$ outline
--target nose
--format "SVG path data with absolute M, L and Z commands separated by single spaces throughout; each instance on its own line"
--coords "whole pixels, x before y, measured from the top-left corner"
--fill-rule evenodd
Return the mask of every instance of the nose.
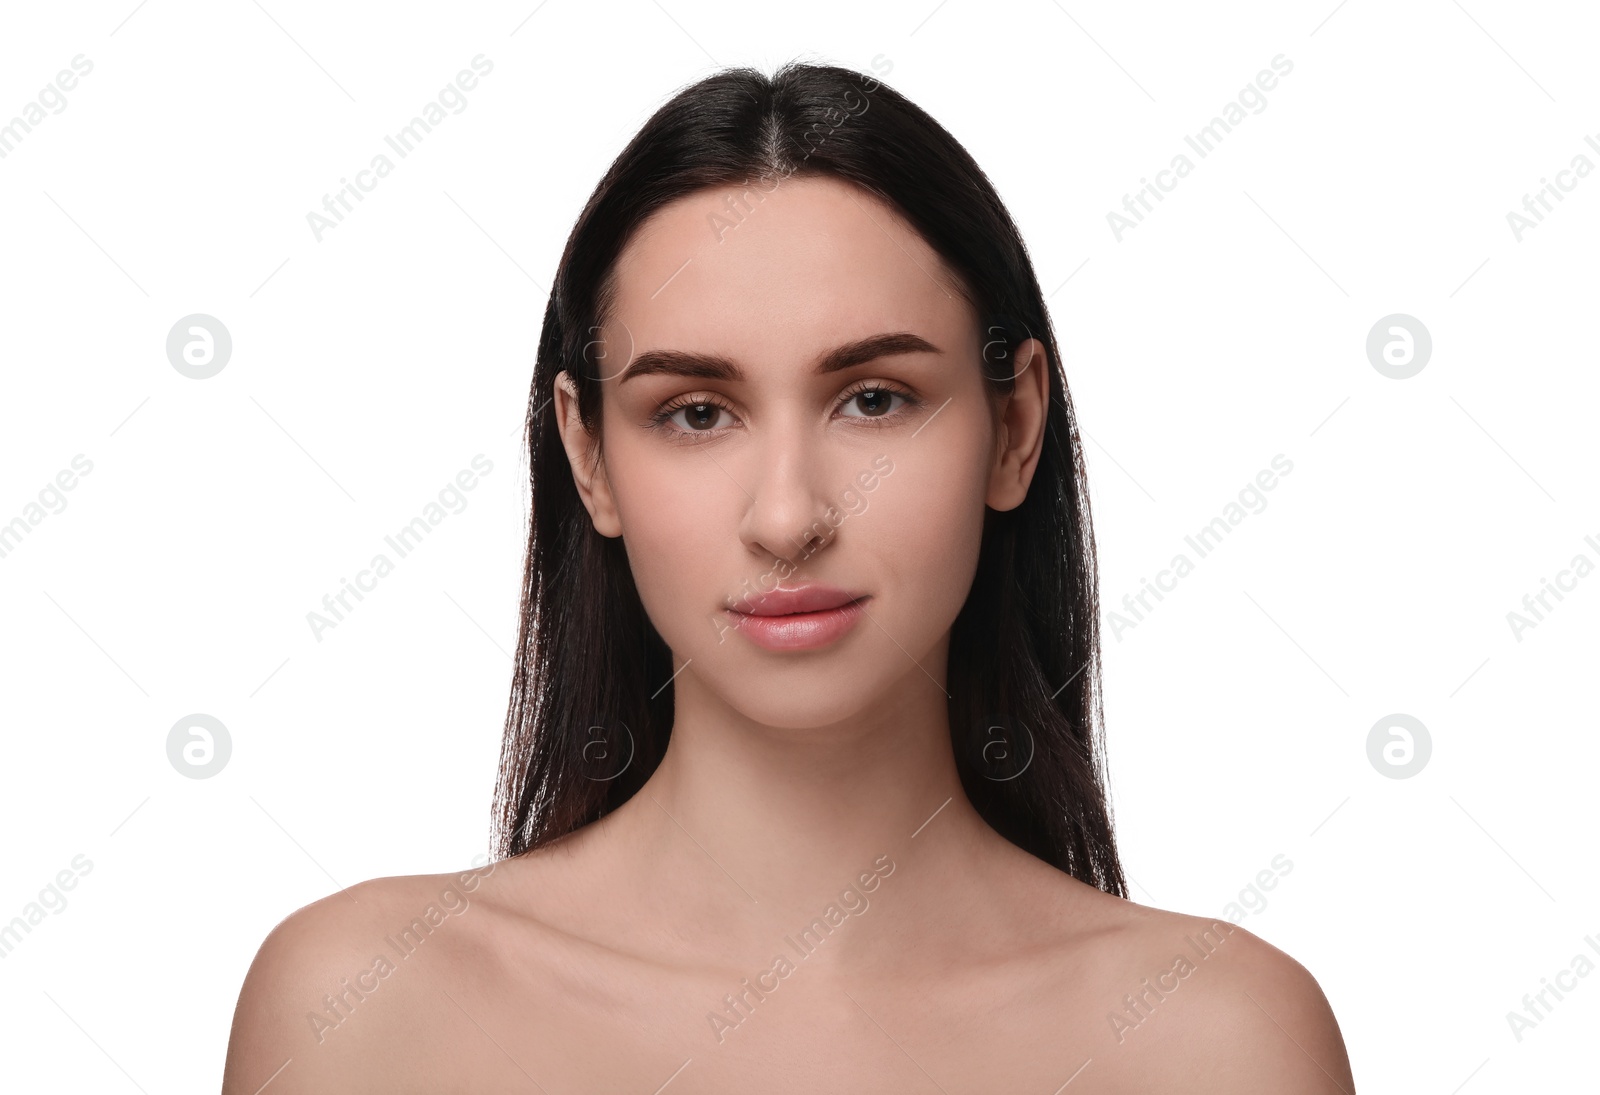
M 830 503 L 826 485 L 827 463 L 817 452 L 821 440 L 807 433 L 803 425 L 788 423 L 771 427 L 765 444 L 753 447 L 751 454 L 757 462 L 755 473 L 747 478 L 747 504 L 740 530 L 741 539 L 753 551 L 797 565 L 830 544 L 836 526 L 826 518 Z

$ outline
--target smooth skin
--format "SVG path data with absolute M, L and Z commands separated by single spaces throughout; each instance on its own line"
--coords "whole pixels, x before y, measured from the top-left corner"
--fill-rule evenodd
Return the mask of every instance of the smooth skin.
M 1048 359 L 1038 339 L 1019 347 L 1016 392 L 994 402 L 981 384 L 979 320 L 936 254 L 894 211 L 866 192 L 832 178 L 788 178 L 764 195 L 738 187 L 690 194 L 655 213 L 618 259 L 618 301 L 593 362 L 603 380 L 601 437 L 584 431 L 568 376 L 559 377 L 554 409 L 581 497 L 599 534 L 622 538 L 646 611 L 673 652 L 675 721 L 667 754 L 640 792 L 612 814 L 547 847 L 471 874 L 379 878 L 329 896 L 290 915 L 263 942 L 240 993 L 224 1081 L 224 1095 L 313 1092 L 1023 1092 L 1354 1093 L 1339 1027 L 1316 980 L 1296 961 L 1243 928 L 1108 896 L 1022 851 L 991 830 L 964 795 L 951 748 L 945 693 L 949 631 L 976 574 L 984 507 L 1009 511 L 1024 499 L 1044 442 Z M 868 597 L 864 619 L 823 650 L 771 652 L 729 629 L 722 609 L 777 579 L 822 581 Z M 653 350 L 715 356 L 738 366 L 743 380 L 624 371 Z M 929 348 L 887 353 L 820 376 L 814 367 L 839 346 L 885 334 L 913 334 Z

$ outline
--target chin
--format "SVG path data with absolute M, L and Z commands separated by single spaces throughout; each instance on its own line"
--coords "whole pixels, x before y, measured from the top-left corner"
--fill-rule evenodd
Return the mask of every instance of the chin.
M 776 730 L 821 730 L 829 727 L 847 725 L 870 708 L 874 696 L 883 693 L 873 685 L 871 676 L 861 673 L 859 660 L 845 667 L 817 662 L 807 668 L 797 667 L 786 672 L 748 673 L 718 689 L 716 681 L 702 681 L 703 687 L 716 688 L 720 701 L 748 721 Z

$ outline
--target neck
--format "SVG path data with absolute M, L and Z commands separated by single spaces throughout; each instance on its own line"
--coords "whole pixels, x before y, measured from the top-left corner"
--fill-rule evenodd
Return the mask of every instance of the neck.
M 603 822 L 622 861 L 613 866 L 640 900 L 681 915 L 718 954 L 768 962 L 778 953 L 807 953 L 807 965 L 855 968 L 869 956 L 881 961 L 956 926 L 939 920 L 961 906 L 959 891 L 977 885 L 1010 845 L 986 824 L 965 796 L 952 752 L 944 686 L 914 664 L 882 702 L 831 725 L 783 729 L 754 723 L 729 707 L 687 669 L 675 679 L 675 723 L 664 759 L 636 796 Z

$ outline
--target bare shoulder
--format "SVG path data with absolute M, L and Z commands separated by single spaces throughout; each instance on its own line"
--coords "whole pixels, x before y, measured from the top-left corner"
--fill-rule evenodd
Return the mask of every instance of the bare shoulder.
M 1293 957 L 1238 924 L 1122 902 L 1116 946 L 1111 949 L 1120 980 L 1106 1002 L 1104 1028 L 1108 1064 L 1126 1075 L 1137 1076 L 1143 1089 L 1245 1095 L 1256 1092 L 1354 1095 L 1354 1082 L 1341 1031 L 1324 992 L 1312 973 Z
M 463 967 L 485 947 L 484 914 L 467 917 L 485 875 L 496 870 L 492 865 L 454 874 L 397 876 L 368 880 L 304 906 L 280 921 L 263 940 L 246 974 L 235 1009 L 223 1080 L 223 1095 L 253 1095 L 270 1081 L 273 1095 L 328 1090 L 336 1083 L 342 1091 L 397 1091 L 417 1081 L 423 1052 L 420 1036 L 440 1010 L 449 1008 L 450 971 Z

